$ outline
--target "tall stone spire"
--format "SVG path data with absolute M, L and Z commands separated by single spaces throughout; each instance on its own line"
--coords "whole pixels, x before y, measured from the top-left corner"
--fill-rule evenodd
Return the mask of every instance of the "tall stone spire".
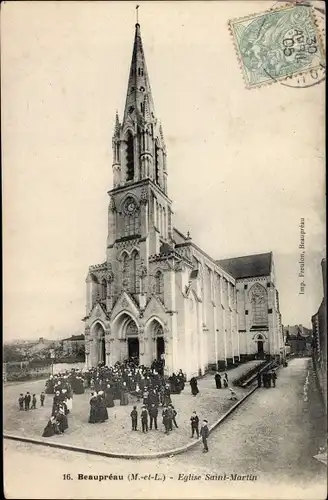
M 124 115 L 124 122 L 130 115 L 132 119 L 144 121 L 145 117 L 145 102 L 146 100 L 147 112 L 147 116 L 146 121 L 150 121 L 155 120 L 155 112 L 151 89 L 149 79 L 141 37 L 140 26 L 138 22 L 135 26 L 135 34 L 132 58 L 131 62 L 126 99 Z

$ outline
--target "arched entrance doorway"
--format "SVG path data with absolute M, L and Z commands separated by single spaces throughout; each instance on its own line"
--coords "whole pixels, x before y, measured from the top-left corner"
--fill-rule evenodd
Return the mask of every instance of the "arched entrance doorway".
M 90 350 L 92 367 L 100 363 L 106 364 L 106 357 L 105 336 L 105 332 L 104 327 L 98 322 L 92 327 L 91 334 L 91 338 L 92 344 Z
M 138 334 L 138 328 L 134 320 L 130 319 L 125 326 L 125 330 L 124 334 L 127 341 L 127 354 L 128 358 L 138 363 L 139 365 L 140 354 L 140 350 Z
M 256 343 L 257 341 L 257 355 L 258 359 L 262 359 L 264 356 L 264 340 L 261 334 L 257 338 Z
M 155 343 L 154 356 L 156 361 L 160 361 L 160 360 L 164 359 L 165 354 L 165 350 L 164 333 L 163 326 L 155 319 L 153 319 L 149 325 L 149 330 L 152 338 Z
M 114 318 L 111 327 L 112 334 L 116 340 L 114 341 L 111 356 L 111 361 L 114 365 L 115 361 L 122 362 L 130 358 L 139 363 L 141 352 L 140 354 L 139 337 L 139 329 L 137 321 L 128 312 L 122 311 Z

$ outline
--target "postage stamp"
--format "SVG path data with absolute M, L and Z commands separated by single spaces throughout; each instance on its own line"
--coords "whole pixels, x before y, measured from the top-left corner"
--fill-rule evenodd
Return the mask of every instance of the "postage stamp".
M 239 61 L 247 88 L 252 88 L 287 79 L 296 75 L 318 70 L 325 66 L 325 53 L 314 10 L 310 5 L 286 5 L 280 8 L 229 21 L 229 26 Z

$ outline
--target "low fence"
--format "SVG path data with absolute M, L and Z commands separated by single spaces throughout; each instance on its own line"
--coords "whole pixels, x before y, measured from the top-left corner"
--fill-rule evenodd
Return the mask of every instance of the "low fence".
M 51 374 L 57 373 L 73 369 L 84 369 L 85 365 L 83 362 L 67 363 L 56 363 L 52 364 L 49 360 L 43 360 L 40 362 L 8 362 L 3 364 L 3 382 L 9 382 L 22 381 L 41 378 L 49 378 Z

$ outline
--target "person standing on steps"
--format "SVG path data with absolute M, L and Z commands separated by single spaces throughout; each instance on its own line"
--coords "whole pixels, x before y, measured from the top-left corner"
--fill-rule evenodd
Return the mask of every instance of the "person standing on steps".
M 224 373 L 223 384 L 224 382 L 224 388 L 228 388 L 228 377 L 227 373 Z
M 202 425 L 200 432 L 200 436 L 202 437 L 203 447 L 204 445 L 203 453 L 207 453 L 209 451 L 208 448 L 207 440 L 209 435 L 209 430 L 207 425 L 208 423 L 206 419 L 204 419 Z

